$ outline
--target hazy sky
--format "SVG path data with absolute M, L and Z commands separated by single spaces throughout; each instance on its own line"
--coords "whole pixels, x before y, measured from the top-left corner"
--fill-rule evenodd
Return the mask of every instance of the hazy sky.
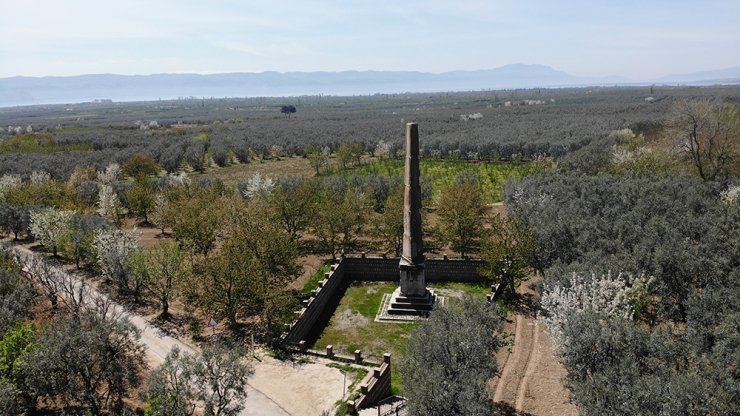
M 71 75 L 93 73 L 146 74 L 169 72 L 217 73 L 222 72 L 377 70 L 413 70 L 435 72 L 463 69 L 487 69 L 513 63 L 540 63 L 580 76 L 619 75 L 642 81 L 669 74 L 740 66 L 740 0 L 633 0 L 595 1 L 577 0 L 446 1 L 426 0 L 317 1 L 183 0 L 0 0 L 0 77 L 17 76 Z

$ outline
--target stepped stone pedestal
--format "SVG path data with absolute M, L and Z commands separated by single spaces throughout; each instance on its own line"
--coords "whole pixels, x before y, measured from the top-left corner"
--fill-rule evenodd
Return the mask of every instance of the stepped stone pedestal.
M 437 299 L 437 295 L 432 290 L 426 290 L 425 294 L 421 296 L 407 296 L 402 294 L 400 288 L 397 288 L 391 296 L 387 314 L 395 315 L 426 316 L 433 308 Z

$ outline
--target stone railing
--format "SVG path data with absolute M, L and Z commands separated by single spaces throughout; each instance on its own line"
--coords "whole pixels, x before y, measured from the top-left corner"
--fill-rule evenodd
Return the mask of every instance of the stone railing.
M 383 357 L 383 362 L 379 368 L 375 368 L 363 381 L 360 385 L 360 396 L 354 400 L 347 401 L 348 414 L 356 415 L 359 409 L 366 408 L 372 406 L 391 395 L 391 355 L 387 353 Z

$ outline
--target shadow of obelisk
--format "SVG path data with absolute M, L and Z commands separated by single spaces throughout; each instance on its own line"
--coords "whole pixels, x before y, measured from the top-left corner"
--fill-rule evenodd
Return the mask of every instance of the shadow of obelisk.
M 399 266 L 400 272 L 400 285 L 392 295 L 387 306 L 387 313 L 401 318 L 406 315 L 410 319 L 427 314 L 433 307 L 437 296 L 426 287 L 425 276 L 425 259 L 423 251 L 421 212 L 421 200 L 418 127 L 417 123 L 407 123 L 406 128 L 406 142 L 404 208 L 404 219 L 403 250 Z

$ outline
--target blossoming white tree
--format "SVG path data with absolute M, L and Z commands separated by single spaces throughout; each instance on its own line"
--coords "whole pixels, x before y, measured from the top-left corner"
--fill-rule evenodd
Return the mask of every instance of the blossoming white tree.
M 4 174 L 0 179 L 0 200 L 3 200 L 4 196 L 9 190 L 18 186 L 22 183 L 22 178 L 18 175 L 8 174 Z
M 109 185 L 113 183 L 118 180 L 121 174 L 120 166 L 116 163 L 111 163 L 113 164 L 108 165 L 105 171 L 99 171 L 97 177 L 98 175 L 98 181 L 104 184 Z
M 40 184 L 47 181 L 51 180 L 51 177 L 49 173 L 44 171 L 33 171 L 30 176 L 30 182 L 34 184 Z
M 274 181 L 268 177 L 262 178 L 261 174 L 258 172 L 246 181 L 246 188 L 243 192 L 243 196 L 247 199 L 250 199 L 259 196 L 266 196 L 271 192 L 275 185 Z
M 190 179 L 185 172 L 180 172 L 176 174 L 172 173 L 168 174 L 166 178 L 167 180 L 167 186 L 178 187 L 186 186 L 190 183 Z
M 102 273 L 109 281 L 113 281 L 121 291 L 136 291 L 136 287 L 131 288 L 131 283 L 132 271 L 130 265 L 130 259 L 133 254 L 142 251 L 137 240 L 135 231 L 131 230 L 101 230 L 95 235 L 93 246 L 95 250 L 97 263 L 101 269 Z
M 110 219 L 116 222 L 118 222 L 122 213 L 122 205 L 112 186 L 108 184 L 104 184 L 99 188 L 98 207 L 97 212 L 102 216 Z
M 39 210 L 30 212 L 30 231 L 47 249 L 51 249 L 55 258 L 57 255 L 57 248 L 63 236 L 69 232 L 74 216 L 74 211 L 59 210 L 51 208 Z
M 570 286 L 556 285 L 545 289 L 541 301 L 541 306 L 545 314 L 540 317 L 545 323 L 549 330 L 556 348 L 563 351 L 570 341 L 566 336 L 564 330 L 569 319 L 574 316 L 588 312 L 594 312 L 602 315 L 627 319 L 632 319 L 635 312 L 635 301 L 641 297 L 636 291 L 645 291 L 648 279 L 643 276 L 631 279 L 627 274 L 619 273 L 616 277 L 610 273 L 598 275 L 592 272 L 590 276 L 581 275 L 574 273 L 570 280 Z

